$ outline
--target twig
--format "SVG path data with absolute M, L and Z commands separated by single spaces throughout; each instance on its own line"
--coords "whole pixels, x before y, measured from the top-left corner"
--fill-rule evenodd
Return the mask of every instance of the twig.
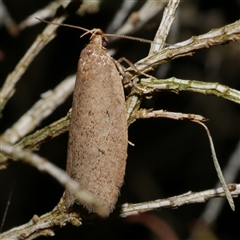
M 205 82 L 198 81 L 192 80 L 185 80 L 172 77 L 164 80 L 152 78 L 145 79 L 141 79 L 140 85 L 148 88 L 152 88 L 156 90 L 174 90 L 175 92 L 182 91 L 191 91 L 200 93 L 208 95 L 214 95 L 240 104 L 240 91 L 239 91 L 217 83 Z M 33 138 L 30 136 L 23 140 L 22 142 L 32 149 L 40 147 L 41 144 L 45 142 L 46 139 L 55 137 L 67 131 L 69 122 L 65 122 L 66 120 L 69 121 L 69 117 L 65 118 L 67 119 L 63 118 L 56 122 L 56 124 L 50 125 L 34 134 Z M 134 88 L 127 100 L 127 111 L 129 122 L 129 124 L 135 121 L 138 115 L 137 111 L 140 106 L 141 101 L 138 94 L 134 94 L 135 89 Z M 3 163 L 2 157 L 0 155 L 0 162 Z M 163 112 L 164 116 L 166 114 Z
M 191 230 L 191 236 L 190 238 L 192 239 L 194 234 L 202 224 L 206 225 L 207 226 L 213 226 L 221 211 L 224 203 L 225 198 L 220 198 L 213 200 L 212 198 L 206 205 L 201 215 Z M 224 168 L 223 173 L 225 177 L 226 182 L 233 182 L 234 180 L 237 176 L 239 171 L 240 149 L 240 141 L 239 141 L 236 148 L 233 152 L 229 159 L 228 159 L 225 167 Z M 219 183 L 216 184 L 219 185 Z
M 8 211 L 10 205 L 13 192 L 15 182 L 13 182 L 9 196 L 7 202 L 6 206 L 2 220 L 0 228 L 0 233 L 1 233 L 5 222 Z
M 226 197 L 232 210 L 235 211 L 235 207 L 234 202 L 232 198 L 231 194 L 228 188 L 221 170 L 221 168 L 218 161 L 215 150 L 212 138 L 210 133 L 206 125 L 201 122 L 197 121 L 194 121 L 197 123 L 203 126 L 207 133 L 209 139 L 212 156 L 214 165 L 217 172 L 218 177 L 222 187 L 223 187 L 224 191 L 226 195 Z
M 132 88 L 132 90 L 128 96 L 126 101 L 127 113 L 128 125 L 129 125 L 135 121 L 136 119 L 138 109 L 139 110 L 142 99 L 137 92 L 135 88 Z
M 130 15 L 130 16 L 121 27 L 116 32 L 116 34 L 121 34 L 123 35 L 132 34 L 138 30 L 152 18 L 158 14 L 162 9 L 166 3 L 164 0 L 163 2 L 157 1 L 150 1 L 148 0 L 142 7 L 138 12 L 135 12 Z
M 225 162 L 227 162 L 225 167 L 224 168 L 223 173 L 225 177 L 226 182 L 233 182 L 237 177 L 239 172 L 240 164 L 239 166 L 240 156 L 240 140 L 237 145 L 229 159 Z M 202 223 L 203 222 L 208 225 L 208 226 L 213 225 L 219 214 L 222 208 L 223 202 L 224 204 L 224 200 L 225 199 L 221 198 L 213 202 L 214 201 L 209 201 L 199 219 Z M 218 182 L 216 187 L 220 186 Z
M 1 234 L 0 235 L 0 239 L 3 240 L 9 240 L 7 239 L 16 240 L 23 239 L 27 240 L 34 239 L 40 236 L 54 236 L 54 231 L 56 228 L 60 228 L 64 226 L 68 223 L 70 223 L 74 225 L 75 226 L 79 226 L 83 223 L 81 223 L 81 219 L 79 213 L 74 212 L 68 213 L 65 210 L 64 204 L 62 198 L 61 200 L 57 206 L 51 211 L 39 217 L 36 215 L 33 216 L 31 220 L 27 223 L 17 227 L 11 229 Z
M 236 90 L 224 85 L 220 84 L 216 82 L 205 82 L 193 80 L 186 80 L 180 79 L 173 77 L 166 79 L 157 79 L 153 78 L 141 79 L 141 80 L 140 84 L 148 88 L 152 88 L 156 90 L 172 90 L 175 92 L 184 91 L 188 91 L 200 93 L 207 95 L 212 95 L 226 99 L 236 103 L 240 104 L 240 91 Z
M 165 199 L 161 199 L 153 201 L 143 203 L 133 204 L 126 203 L 121 206 L 121 211 L 120 216 L 122 217 L 126 217 L 132 215 L 154 210 L 160 210 L 166 208 L 173 208 L 175 209 L 182 205 L 189 204 L 205 202 L 210 198 L 226 196 L 222 187 L 220 187 L 220 188 L 207 190 L 201 192 L 197 192 L 195 193 L 190 191 L 184 194 L 177 196 L 172 197 Z M 228 187 L 230 189 L 231 193 L 232 196 L 235 197 L 239 196 L 240 192 L 240 184 L 229 184 Z
M 54 25 L 48 25 L 45 29 L 42 34 L 38 36 L 32 45 L 24 56 L 17 65 L 13 72 L 9 74 L 1 90 L 0 91 L 0 115 L 7 102 L 15 92 L 15 86 L 21 77 L 25 72 L 30 64 L 33 60 L 44 47 L 45 46 L 57 35 L 54 33 L 58 26 Z M 54 21 L 59 23 L 63 22 L 66 18 L 66 15 L 58 18 L 55 18 Z
M 149 55 L 151 55 L 156 52 L 160 51 L 164 46 L 166 40 L 173 22 L 175 18 L 175 14 L 177 9 L 180 2 L 180 0 L 170 0 L 167 6 L 164 11 L 161 23 L 160 24 L 157 32 L 153 41 L 159 44 L 152 44 L 149 53 Z
M 232 24 L 226 25 L 220 28 L 212 30 L 204 35 L 194 36 L 187 40 L 165 48 L 160 51 L 159 52 L 138 61 L 135 65 L 139 70 L 145 72 L 151 70 L 155 68 L 159 65 L 167 62 L 173 59 L 185 56 L 192 56 L 195 51 L 205 48 L 234 41 L 240 41 L 240 19 Z M 129 67 L 126 71 L 130 71 Z
M 38 150 L 46 141 L 54 138 L 62 134 L 67 131 L 68 131 L 69 127 L 71 114 L 71 109 L 68 114 L 64 117 L 49 125 L 35 132 L 31 135 L 27 136 L 15 145 L 24 149 L 31 150 Z M 1 154 L 0 155 L 0 169 L 6 168 L 7 157 Z
M 24 239 L 32 239 L 38 236 L 47 235 L 45 230 L 48 230 L 49 235 L 53 236 L 56 229 L 62 227 L 66 225 L 66 223 L 70 223 L 76 226 L 82 225 L 79 213 L 77 212 L 66 213 L 64 209 L 63 203 L 61 200 L 60 203 L 50 212 L 43 215 L 39 217 L 35 216 L 27 223 L 0 234 L 0 239 L 3 240 L 11 239 L 12 240 Z M 217 197 L 222 197 L 226 195 L 221 187 L 216 189 L 211 189 L 200 192 L 195 193 L 190 191 L 184 194 L 164 199 L 160 199 L 148 202 L 133 204 L 126 203 L 120 206 L 109 216 L 113 218 L 120 217 L 125 217 L 137 214 L 154 210 L 160 210 L 166 208 L 171 208 L 175 209 L 183 205 L 188 204 L 198 203 L 205 202 L 209 199 Z M 240 184 L 229 184 L 228 186 L 230 190 L 233 197 L 237 197 L 240 193 Z M 96 220 L 97 215 L 90 215 L 84 220 L 87 221 L 88 219 L 91 221 L 95 218 Z
M 166 118 L 178 120 L 182 120 L 187 119 L 193 121 L 204 121 L 208 120 L 204 117 L 200 115 L 192 114 L 187 114 L 175 112 L 169 112 L 165 110 L 155 110 L 155 111 L 147 109 L 141 109 L 138 111 L 137 118 L 141 119 L 152 118 L 158 118 L 158 117 L 162 118 Z
M 73 180 L 67 175 L 65 171 L 62 170 L 56 166 L 45 159 L 29 151 L 25 150 L 18 146 L 11 146 L 10 144 L 3 142 L 1 142 L 0 151 L 5 154 L 9 156 L 14 160 L 21 160 L 35 167 L 40 171 L 46 172 L 47 173 L 56 179 L 61 184 L 66 188 L 72 191 L 80 202 L 85 202 L 89 204 L 92 204 L 95 208 L 96 206 L 97 211 L 100 215 L 105 214 L 106 209 L 102 205 L 92 194 L 85 190 L 81 188 L 77 182 Z
M 56 137 L 62 134 L 68 130 L 70 122 L 71 114 L 71 110 L 67 115 L 67 116 L 47 126 L 24 138 L 19 142 L 15 145 L 24 148 L 22 149 L 34 150 L 38 150 L 42 144 L 44 144 L 46 141 Z M 140 118 L 138 119 L 145 118 L 161 117 L 168 118 L 178 120 L 188 119 L 192 121 L 195 120 L 202 121 L 206 121 L 207 119 L 200 115 L 179 113 L 169 112 L 162 110 L 153 111 L 144 109 L 140 109 L 135 117 L 135 119 Z M 0 169 L 4 167 L 7 159 L 8 158 L 0 154 Z
M 45 19 L 53 17 L 56 13 L 57 9 L 61 6 L 65 9 L 68 5 L 70 1 L 60 0 L 55 0 L 57 1 L 50 2 L 48 5 L 32 14 L 25 19 L 19 24 L 19 28 L 22 30 L 26 28 L 41 23 L 38 21 L 36 21 L 35 17 L 42 18 L 40 19 Z M 77 12 L 80 15 L 82 15 L 86 13 L 94 13 L 98 11 L 99 10 L 99 6 L 101 3 L 102 2 L 98 0 L 92 1 L 87 1 L 85 0 Z
M 153 69 L 159 65 L 167 62 L 172 59 L 184 56 L 192 55 L 195 51 L 201 49 L 210 47 L 216 45 L 225 43 L 231 41 L 240 41 L 240 20 L 234 23 L 230 24 L 218 29 L 213 30 L 205 34 L 193 37 L 185 41 L 171 46 L 163 49 L 160 52 L 147 57 L 137 62 L 134 66 L 142 72 L 146 72 Z M 211 83 L 201 82 L 186 80 L 182 80 L 174 78 L 166 79 L 159 83 L 158 87 L 154 82 L 156 78 L 142 80 L 141 82 L 146 81 L 148 86 L 157 89 L 171 89 L 178 91 L 183 90 L 188 91 L 192 91 L 207 94 L 219 96 L 235 102 L 240 103 L 240 98 L 239 91 L 230 88 L 226 86 L 215 83 Z M 133 88 L 127 99 L 127 109 L 128 123 L 130 124 L 135 121 L 135 116 L 140 106 L 142 99 L 143 93 L 139 95 L 139 93 L 135 90 Z M 127 72 L 131 72 L 133 70 L 131 67 L 125 70 Z M 135 70 L 135 75 L 139 75 L 136 72 Z M 180 88 L 182 85 L 184 89 Z M 154 85 L 149 84 L 152 82 Z M 186 85 L 189 83 L 190 85 Z
M 5 133 L 1 136 L 0 141 L 8 142 L 13 144 L 20 140 L 24 136 L 36 128 L 41 122 L 44 119 L 52 113 L 59 105 L 63 103 L 66 99 L 73 91 L 75 80 L 75 74 L 67 78 L 52 90 L 50 90 L 45 93 L 41 95 L 41 99 L 36 103 L 32 107 L 32 108 L 25 113 L 12 127 L 5 131 Z
M 52 17 L 56 14 L 56 10 L 62 5 L 65 8 L 69 3 L 69 2 L 62 0 L 57 0 L 59 1 L 54 1 L 49 3 L 48 5 L 41 9 L 35 12 L 29 16 L 20 23 L 19 24 L 19 28 L 22 30 L 28 27 L 30 27 L 40 23 L 39 21 L 36 21 L 35 17 L 37 16 L 40 18 L 44 19 Z

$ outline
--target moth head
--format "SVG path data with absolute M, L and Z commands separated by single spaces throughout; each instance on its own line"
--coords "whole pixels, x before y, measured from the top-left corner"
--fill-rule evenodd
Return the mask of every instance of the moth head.
M 91 33 L 90 42 L 90 43 L 96 45 L 94 46 L 98 46 L 104 49 L 106 49 L 107 45 L 108 45 L 108 41 L 105 35 L 101 29 L 93 29 L 91 30 L 90 30 L 84 33 L 81 37 L 89 33 L 90 35 Z

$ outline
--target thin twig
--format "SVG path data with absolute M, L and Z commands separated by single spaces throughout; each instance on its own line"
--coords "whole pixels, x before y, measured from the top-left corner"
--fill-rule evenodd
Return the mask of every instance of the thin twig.
M 42 34 L 38 36 L 32 45 L 24 56 L 17 65 L 13 72 L 9 74 L 1 90 L 0 91 L 0 115 L 7 102 L 15 92 L 15 86 L 27 69 L 30 64 L 33 60 L 44 47 L 45 46 L 57 35 L 54 33 L 58 26 L 54 25 L 47 25 L 45 29 Z M 54 21 L 59 23 L 63 22 L 66 18 L 66 15 L 58 18 L 55 18 Z
M 15 182 L 13 182 L 9 196 L 7 202 L 6 206 L 2 220 L 0 228 L 0 233 L 1 233 L 5 222 L 8 211 L 10 205 L 13 192 Z
M 213 46 L 230 42 L 235 41 L 240 41 L 240 19 L 232 24 L 226 25 L 220 28 L 212 30 L 204 35 L 194 36 L 187 40 L 182 42 L 177 43 L 169 47 L 164 48 L 159 52 L 138 61 L 135 65 L 139 70 L 145 72 L 153 69 L 160 65 L 169 61 L 173 59 L 185 56 L 192 56 L 194 52 L 201 49 L 208 48 Z M 127 72 L 130 68 L 126 70 Z
M 19 142 L 15 145 L 25 149 L 34 151 L 39 150 L 39 149 L 45 142 L 58 136 L 68 131 L 70 123 L 71 113 L 71 108 L 70 110 L 66 116 L 41 129 L 28 136 L 24 138 Z M 0 154 L 0 169 L 2 169 L 6 168 L 8 158 L 4 155 Z
M 240 163 L 240 140 L 230 157 L 226 162 L 226 164 L 223 170 L 223 174 L 225 177 L 226 182 L 234 182 L 237 177 L 238 177 L 240 166 L 239 161 Z M 218 217 L 222 209 L 222 207 L 224 203 L 225 202 L 223 198 L 219 198 L 221 199 L 216 199 L 216 201 L 209 201 L 201 215 L 199 219 L 202 222 L 209 226 L 213 225 Z M 219 181 L 216 185 L 216 187 L 220 186 Z
M 199 226 L 203 224 L 210 227 L 214 225 L 218 217 L 222 210 L 225 199 L 223 198 L 219 198 L 214 200 L 212 198 L 206 205 L 201 215 L 191 230 L 191 237 L 189 238 L 193 239 L 193 237 L 192 237 L 199 227 Z M 239 164 L 240 156 L 240 140 L 237 145 L 229 159 L 227 161 L 226 165 L 223 170 L 223 173 L 225 177 L 226 182 L 233 182 L 236 178 L 238 175 L 239 170 L 240 166 Z M 218 182 L 216 187 L 220 186 Z
M 152 55 L 154 53 L 159 51 L 163 48 L 166 41 L 167 37 L 169 34 L 170 29 L 175 18 L 176 11 L 180 2 L 180 0 L 170 0 L 167 6 L 164 11 L 161 23 L 160 24 L 157 32 L 153 41 L 159 44 L 152 44 L 149 53 L 149 55 Z
M 76 226 L 81 226 L 81 217 L 78 212 L 74 212 L 68 213 L 65 212 L 62 199 L 59 204 L 50 212 L 43 215 L 39 217 L 35 216 L 27 223 L 0 234 L 0 239 L 3 240 L 11 239 L 12 240 L 24 239 L 30 236 L 32 239 L 36 237 L 36 232 L 38 235 L 37 236 L 47 235 L 45 231 L 48 230 L 53 237 L 55 229 L 63 227 L 66 223 L 70 223 Z M 122 205 L 117 207 L 110 217 L 115 218 L 121 217 L 125 217 L 137 214 L 154 210 L 160 210 L 166 208 L 170 208 L 175 209 L 183 205 L 190 204 L 205 202 L 209 199 L 217 197 L 222 197 L 226 195 L 221 187 L 216 189 L 211 189 L 199 192 L 192 192 L 190 191 L 184 194 L 164 199 L 160 199 L 148 202 L 133 204 L 126 203 Z M 228 186 L 231 191 L 232 196 L 235 197 L 239 196 L 240 192 L 240 184 L 229 184 Z M 91 222 L 95 217 L 95 219 L 99 217 L 95 215 L 89 215 L 83 222 L 90 220 Z
M 222 187 L 219 188 L 207 190 L 200 192 L 192 192 L 190 191 L 184 194 L 177 196 L 172 197 L 165 199 L 161 199 L 143 203 L 133 204 L 129 204 L 127 203 L 120 206 L 121 211 L 120 216 L 122 217 L 126 217 L 132 215 L 154 210 L 160 210 L 166 208 L 173 208 L 175 209 L 180 206 L 187 204 L 206 202 L 208 199 L 216 197 L 220 197 L 225 196 L 225 193 Z M 240 192 L 240 184 L 229 184 L 228 186 L 231 191 L 231 195 L 235 197 L 239 196 Z
M 36 21 L 35 17 L 37 16 L 44 19 L 53 17 L 56 13 L 57 9 L 61 6 L 65 8 L 65 7 L 70 3 L 64 0 L 57 0 L 59 1 L 54 1 L 49 3 L 49 4 L 42 8 L 43 9 L 38 10 L 29 16 L 20 23 L 19 24 L 19 28 L 22 30 L 28 27 L 31 27 L 35 25 L 41 23 L 38 21 Z
M 58 106 L 64 102 L 69 95 L 73 92 L 75 81 L 75 74 L 65 79 L 52 90 L 50 90 L 45 93 L 41 95 L 41 99 L 39 100 L 10 128 L 6 130 L 4 134 L 0 137 L 0 141 L 8 142 L 13 144 L 20 140 L 24 136 L 35 129 L 41 122 L 44 119 L 52 113 Z
M 216 82 L 207 82 L 192 80 L 186 80 L 173 77 L 166 79 L 159 79 L 153 78 L 141 79 L 141 85 L 146 87 L 147 88 L 152 88 L 156 90 L 156 91 L 167 90 L 172 90 L 175 92 L 184 91 L 188 91 L 195 92 L 207 95 L 212 95 L 226 99 L 236 103 L 240 104 L 240 91 L 236 90 L 224 85 L 220 84 Z
M 230 24 L 218 29 L 213 30 L 205 34 L 193 37 L 185 41 L 171 46 L 163 49 L 160 52 L 147 57 L 137 62 L 134 66 L 142 72 L 146 72 L 153 69 L 159 65 L 167 62 L 175 58 L 191 55 L 197 50 L 232 41 L 240 41 L 240 20 L 234 23 Z M 173 89 L 177 91 L 181 90 L 199 92 L 205 94 L 220 96 L 227 99 L 235 102 L 240 103 L 240 98 L 239 91 L 230 88 L 226 86 L 215 83 L 211 83 L 201 82 L 186 80 L 180 80 L 178 83 L 178 79 L 174 78 L 167 79 L 162 81 L 161 84 L 159 81 L 159 86 L 155 85 L 149 85 L 156 80 L 154 77 L 151 79 L 143 80 L 147 82 L 147 86 L 162 90 L 165 89 Z M 127 111 L 128 123 L 130 124 L 135 121 L 136 112 L 139 108 L 142 100 L 143 93 L 139 95 L 139 92 L 133 89 L 127 98 Z M 134 70 L 131 67 L 125 70 L 126 72 L 130 72 Z M 133 75 L 139 75 L 136 71 Z M 183 84 L 184 89 L 179 88 Z M 191 85 L 187 86 L 187 81 Z
M 70 110 L 66 117 L 64 117 L 53 123 L 24 138 L 19 142 L 15 145 L 24 148 L 22 149 L 34 150 L 38 150 L 46 141 L 56 137 L 68 131 L 71 116 L 71 112 Z M 195 120 L 202 121 L 206 121 L 207 119 L 200 115 L 190 114 L 177 113 L 164 111 L 165 110 L 159 110 L 153 111 L 145 109 L 140 109 L 135 117 L 136 119 L 157 117 L 168 118 L 178 120 L 188 119 L 192 121 Z M 6 163 L 7 159 L 7 157 L 0 154 L 0 169 L 4 167 Z
M 97 211 L 100 215 L 104 215 L 106 214 L 106 210 L 104 206 L 90 193 L 79 186 L 79 184 L 68 176 L 65 171 L 62 170 L 56 166 L 45 159 L 29 151 L 25 150 L 18 146 L 11 146 L 10 144 L 3 142 L 1 142 L 0 151 L 5 154 L 9 156 L 14 160 L 21 160 L 35 167 L 40 171 L 46 172 L 47 173 L 56 179 L 61 184 L 66 188 L 72 191 L 75 195 L 79 202 L 86 202 L 86 203 L 94 205 L 94 209 L 96 207 Z
M 210 133 L 208 129 L 205 124 L 199 121 L 194 121 L 197 123 L 203 126 L 207 133 L 209 139 L 212 156 L 215 168 L 217 172 L 218 177 L 222 187 L 223 187 L 224 191 L 226 195 L 226 197 L 232 210 L 235 211 L 235 207 L 234 202 L 232 198 L 231 194 L 228 188 L 221 170 L 221 168 L 218 161 L 215 150 L 212 138 Z
M 64 8 L 68 7 L 69 1 L 63 0 L 57 0 L 52 2 L 51 2 L 46 6 L 30 15 L 19 24 L 19 28 L 22 30 L 28 27 L 30 27 L 40 23 L 41 22 L 36 21 L 35 19 L 36 15 L 38 18 L 44 19 L 51 18 L 56 14 L 57 9 L 61 6 Z M 99 9 L 99 5 L 103 2 L 98 0 L 92 1 L 85 0 L 82 4 L 77 12 L 80 15 L 82 15 L 86 13 L 96 13 Z
M 138 30 L 152 18 L 158 14 L 163 8 L 166 3 L 164 0 L 163 2 L 157 1 L 150 1 L 148 0 L 142 7 L 138 12 L 136 12 L 132 13 L 128 19 L 125 22 L 116 32 L 116 34 L 120 34 L 125 35 L 129 34 L 130 35 L 137 31 Z
M 147 109 L 140 109 L 138 112 L 137 118 L 141 119 L 152 118 L 167 118 L 177 120 L 182 120 L 187 119 L 191 121 L 205 121 L 208 120 L 204 117 L 200 115 L 192 114 L 187 114 L 175 112 L 169 112 L 165 110 L 155 110 L 155 111 Z
M 27 223 L 11 229 L 1 234 L 0 233 L 0 238 L 1 240 L 5 240 L 12 239 L 10 240 L 29 239 L 34 239 L 40 236 L 54 236 L 54 231 L 56 228 L 60 228 L 64 226 L 68 223 L 70 223 L 74 225 L 75 226 L 79 226 L 83 223 L 81 223 L 81 218 L 78 213 L 74 212 L 68 213 L 65 210 L 64 204 L 62 198 L 61 200 L 57 206 L 51 211 L 39 217 L 36 215 L 33 216 L 31 220 Z

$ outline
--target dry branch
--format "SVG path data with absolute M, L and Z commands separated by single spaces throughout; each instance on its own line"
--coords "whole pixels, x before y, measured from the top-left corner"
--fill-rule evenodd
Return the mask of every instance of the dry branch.
M 160 24 L 157 32 L 153 41 L 159 44 L 152 44 L 151 48 L 149 52 L 149 55 L 151 55 L 156 52 L 158 52 L 163 48 L 167 38 L 169 34 L 170 29 L 175 18 L 176 11 L 180 2 L 180 0 L 173 0 L 169 1 L 167 6 L 164 11 L 161 23 Z
M 146 1 L 146 2 L 139 11 L 132 13 L 122 26 L 116 31 L 116 34 L 120 34 L 125 35 L 129 34 L 131 35 L 136 31 L 140 29 L 145 24 L 153 17 L 157 15 L 163 8 L 166 3 L 167 2 L 150 1 Z
M 33 239 L 39 236 L 53 236 L 56 229 L 65 226 L 68 222 L 75 226 L 79 226 L 86 221 L 91 220 L 98 218 L 96 215 L 90 215 L 85 219 L 82 220 L 78 212 L 66 213 L 64 206 L 61 200 L 58 205 L 50 212 L 43 215 L 39 217 L 35 215 L 28 223 L 12 229 L 1 234 L 0 235 L 1 240 L 5 240 L 9 239 L 13 240 L 22 239 Z M 148 202 L 133 204 L 126 203 L 118 207 L 117 207 L 116 211 L 111 214 L 110 217 L 125 217 L 138 214 L 145 212 L 156 210 L 160 210 L 166 208 L 170 208 L 175 209 L 183 205 L 187 204 L 200 203 L 205 202 L 209 199 L 217 197 L 221 197 L 225 196 L 224 192 L 222 188 L 218 188 L 214 189 L 211 189 L 200 192 L 192 192 L 190 191 L 184 194 L 164 199 L 160 199 Z M 239 196 L 240 192 L 240 184 L 229 184 L 228 187 L 233 197 Z
M 185 41 L 166 48 L 164 48 L 160 51 L 137 62 L 134 66 L 141 72 L 146 72 L 151 70 L 162 64 L 167 62 L 173 59 L 185 56 L 192 55 L 196 51 L 204 48 L 208 48 L 212 46 L 222 44 L 233 41 L 240 41 L 240 20 L 234 23 L 230 24 L 218 29 L 213 30 L 205 34 L 193 37 Z M 155 85 L 151 85 L 151 82 L 157 80 L 153 77 L 152 79 L 143 79 L 142 82 L 146 81 L 145 86 L 153 87 L 156 89 L 171 89 L 171 84 L 173 84 L 173 89 L 177 91 L 183 90 L 188 91 L 192 91 L 212 95 L 220 96 L 229 100 L 239 103 L 240 96 L 238 91 L 230 88 L 226 86 L 215 83 L 198 82 L 187 80 L 182 80 L 174 78 L 167 79 L 162 81 L 159 86 Z M 127 99 L 127 115 L 129 120 L 129 124 L 135 121 L 135 116 L 140 106 L 142 99 L 143 91 L 140 95 L 134 88 L 129 95 Z M 134 71 L 131 67 L 125 70 L 128 71 Z M 135 71 L 135 72 L 135 76 L 139 74 Z M 183 89 L 180 87 L 183 86 Z
M 140 87 L 146 87 L 145 91 L 147 92 L 151 90 L 154 91 L 171 90 L 177 93 L 181 91 L 187 91 L 199 93 L 207 95 L 213 95 L 217 97 L 220 97 L 233 102 L 240 104 L 240 91 L 218 83 L 219 82 L 206 82 L 193 80 L 189 80 L 179 79 L 174 77 L 170 77 L 172 78 L 164 79 L 149 78 L 147 79 L 141 79 L 140 83 Z
M 122 205 L 121 208 L 121 217 L 124 217 L 148 211 L 156 210 L 160 210 L 166 208 L 171 208 L 175 209 L 182 205 L 189 204 L 206 202 L 208 200 L 215 197 L 221 197 L 225 196 L 225 194 L 223 188 L 221 187 L 222 188 L 211 189 L 199 192 L 194 192 L 190 191 L 184 194 L 172 197 L 165 199 L 161 199 L 144 203 L 133 204 L 129 204 L 127 203 Z M 233 197 L 238 197 L 240 193 L 240 184 L 229 184 L 228 187 Z
M 165 110 L 158 110 L 154 111 L 150 109 L 140 109 L 138 112 L 138 116 L 136 117 L 140 119 L 155 118 L 167 118 L 177 120 L 182 120 L 187 119 L 193 121 L 205 121 L 208 120 L 204 117 L 200 115 L 192 114 L 188 114 L 173 112 L 169 112 Z
M 106 210 L 98 200 L 90 193 L 84 189 L 81 188 L 78 183 L 70 178 L 66 173 L 66 172 L 56 166 L 45 159 L 29 151 L 25 150 L 18 146 L 11 146 L 11 145 L 7 143 L 1 142 L 0 151 L 8 156 L 12 159 L 15 160 L 21 160 L 35 167 L 40 171 L 48 173 L 50 175 L 56 179 L 61 184 L 66 188 L 72 191 L 75 195 L 77 199 L 82 202 L 91 203 L 97 210 L 98 208 L 98 212 L 102 212 L 104 214 Z
M 152 54 L 152 55 L 138 61 L 134 66 L 140 71 L 145 72 L 153 69 L 160 65 L 169 61 L 173 59 L 185 56 L 191 56 L 198 50 L 211 47 L 217 45 L 223 44 L 236 41 L 240 41 L 240 19 L 232 24 L 226 25 L 220 28 L 212 30 L 204 35 L 194 36 L 187 40 L 182 42 L 177 43 L 169 47 L 163 49 L 157 53 Z
M 15 91 L 15 86 L 27 69 L 30 64 L 43 48 L 56 36 L 55 31 L 58 27 L 54 25 L 48 25 L 45 29 L 42 34 L 38 36 L 32 45 L 24 56 L 17 65 L 13 72 L 9 74 L 3 86 L 0 91 L 0 115 L 8 100 L 11 98 Z M 63 22 L 66 18 L 68 16 L 61 16 L 63 17 L 56 18 L 53 20 L 59 23 Z
M 70 76 L 64 80 L 57 86 L 53 90 L 49 90 L 41 95 L 41 99 L 36 103 L 9 129 L 6 130 L 0 138 L 0 141 L 8 142 L 14 144 L 27 134 L 32 131 L 40 124 L 42 120 L 49 116 L 56 108 L 66 100 L 73 91 L 74 87 L 75 79 L 75 74 L 74 76 Z
M 37 150 L 45 143 L 49 140 L 54 138 L 68 131 L 70 122 L 71 114 L 71 109 L 68 114 L 64 117 L 51 124 L 50 125 L 43 128 L 24 138 L 19 142 L 15 145 L 20 147 L 23 149 L 32 150 Z M 0 169 L 6 168 L 6 165 L 8 158 L 7 156 L 0 154 Z

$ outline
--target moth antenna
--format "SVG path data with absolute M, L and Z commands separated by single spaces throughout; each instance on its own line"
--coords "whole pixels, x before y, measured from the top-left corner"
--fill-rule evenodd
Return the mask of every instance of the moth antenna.
M 141 38 L 129 36 L 122 35 L 116 34 L 103 34 L 106 36 L 112 37 L 116 37 L 123 38 L 131 40 L 139 41 L 144 43 L 157 44 L 156 42 L 149 40 Z
M 81 27 L 68 24 L 61 24 L 53 22 L 50 22 L 39 18 L 35 17 L 36 19 L 42 22 L 45 22 L 46 23 L 55 25 L 68 27 L 73 28 L 79 29 L 88 32 L 86 34 L 90 32 L 91 30 Z
M 154 44 L 159 44 L 153 41 L 141 38 L 129 36 L 127 36 L 119 34 L 106 34 L 104 33 L 105 36 L 114 37 L 124 38 L 126 39 L 133 40 L 145 43 Z M 87 34 L 90 33 L 92 33 L 92 30 L 87 29 L 82 27 L 77 26 L 68 24 L 61 24 L 53 22 L 50 22 L 36 17 L 36 19 L 42 22 L 44 22 L 46 23 L 55 25 L 68 27 L 78 29 L 85 31 L 85 33 L 80 36 L 82 37 Z

